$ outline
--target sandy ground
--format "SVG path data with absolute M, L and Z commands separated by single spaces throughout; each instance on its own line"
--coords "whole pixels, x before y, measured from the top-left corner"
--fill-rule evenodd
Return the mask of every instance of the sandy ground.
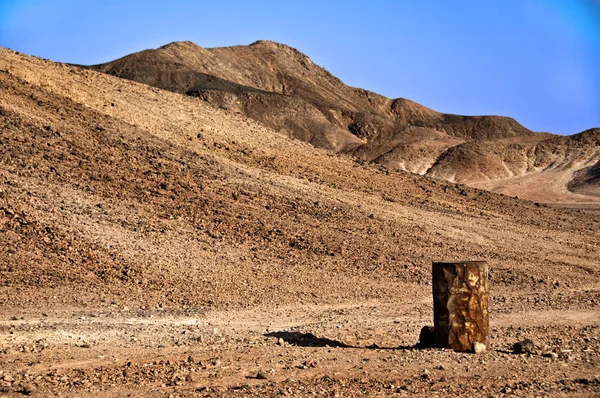
M 491 316 L 491 349 L 480 355 L 457 353 L 448 350 L 415 348 L 421 326 L 431 324 L 431 308 L 427 293 L 401 304 L 374 302 L 351 305 L 262 308 L 240 311 L 209 311 L 205 313 L 174 313 L 167 311 L 102 312 L 94 310 L 23 315 L 21 319 L 1 321 L 3 350 L 1 355 L 5 392 L 32 389 L 40 396 L 249 396 L 347 396 L 376 395 L 465 396 L 476 394 L 483 396 L 597 396 L 600 392 L 600 311 L 597 306 L 600 291 L 595 290 L 572 301 L 560 310 L 541 302 L 522 302 L 522 297 L 510 297 L 512 304 L 496 303 Z M 512 343 L 530 337 L 540 348 L 539 354 L 512 354 Z

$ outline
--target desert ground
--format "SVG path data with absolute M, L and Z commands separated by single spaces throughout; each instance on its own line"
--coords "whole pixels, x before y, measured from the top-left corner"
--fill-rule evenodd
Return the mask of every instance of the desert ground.
M 565 191 L 547 202 L 522 199 L 372 164 L 287 136 L 241 114 L 194 98 L 71 65 L 61 64 L 0 48 L 0 394 L 75 397 L 315 396 L 338 397 L 373 396 L 600 397 L 600 198 Z M 479 355 L 417 346 L 421 327 L 432 324 L 431 262 L 450 260 L 484 260 L 489 262 L 491 346 Z M 528 337 L 536 346 L 527 353 L 515 354 L 512 345 Z

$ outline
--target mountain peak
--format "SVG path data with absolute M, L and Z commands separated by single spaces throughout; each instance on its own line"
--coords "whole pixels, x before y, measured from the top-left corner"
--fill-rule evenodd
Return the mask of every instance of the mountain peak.
M 269 40 L 258 40 L 248 45 L 251 46 L 262 46 L 260 45 L 267 46 L 283 46 L 284 44 Z
M 202 48 L 202 47 L 195 43 L 191 41 L 174 41 L 159 47 L 159 49 L 178 48 Z
M 506 178 L 523 176 L 538 167 L 555 169 L 564 163 L 567 173 L 579 160 L 599 157 L 600 139 L 594 129 L 568 139 L 532 132 L 511 118 L 499 116 L 467 116 L 442 113 L 405 98 L 390 99 L 368 91 L 348 86 L 295 48 L 269 40 L 259 40 L 250 44 L 206 49 L 188 41 L 170 43 L 160 48 L 95 67 L 98 70 L 165 89 L 196 96 L 223 109 L 243 114 L 273 129 L 321 147 L 352 155 L 363 161 L 375 162 L 392 170 L 404 170 L 450 180 L 474 184 L 483 181 L 501 181 Z
M 294 48 L 288 45 L 268 40 L 258 40 L 247 46 L 250 48 L 262 48 L 275 51 L 280 51 L 283 53 L 291 54 L 313 65 L 313 63 L 309 56 Z

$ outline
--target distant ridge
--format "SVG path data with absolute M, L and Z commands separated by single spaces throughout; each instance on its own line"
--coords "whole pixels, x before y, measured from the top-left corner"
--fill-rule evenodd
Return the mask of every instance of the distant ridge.
M 378 163 L 392 170 L 401 170 L 476 186 L 487 183 L 485 188 L 502 192 L 505 181 L 548 170 L 572 173 L 591 166 L 600 160 L 600 145 L 596 139 L 590 139 L 582 147 L 579 135 L 568 137 L 532 132 L 511 118 L 499 116 L 464 116 L 440 113 L 405 98 L 390 99 L 369 91 L 348 86 L 301 52 L 287 45 L 260 39 L 249 45 L 206 49 L 190 41 L 170 43 L 155 50 L 146 50 L 89 68 L 156 87 L 196 97 L 232 112 L 243 114 L 271 128 L 316 146 L 351 155 L 362 161 Z M 597 195 L 596 186 L 583 190 L 577 188 L 576 192 Z M 593 129 L 581 134 L 597 137 L 598 131 Z M 555 187 L 558 193 L 564 187 Z

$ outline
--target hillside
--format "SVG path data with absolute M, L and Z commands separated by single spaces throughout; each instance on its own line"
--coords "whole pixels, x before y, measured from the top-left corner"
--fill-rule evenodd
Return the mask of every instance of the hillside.
M 233 113 L 241 113 L 273 129 L 317 146 L 352 155 L 362 161 L 377 163 L 391 170 L 401 170 L 467 184 L 514 195 L 505 185 L 527 185 L 527 177 L 548 171 L 552 177 L 543 179 L 546 192 L 536 191 L 535 187 L 523 190 L 520 196 L 543 202 L 561 201 L 584 202 L 596 200 L 583 195 L 573 195 L 565 188 L 573 173 L 592 164 L 600 158 L 600 146 L 595 143 L 584 151 L 578 149 L 575 139 L 564 140 L 550 134 L 532 132 L 510 118 L 495 116 L 463 116 L 439 113 L 407 99 L 390 99 L 365 90 L 349 87 L 297 50 L 285 45 L 268 41 L 259 41 L 247 46 L 205 49 L 191 42 L 172 43 L 155 50 L 145 50 L 108 63 L 90 67 L 96 70 L 164 89 L 198 97 Z M 554 152 L 568 153 L 569 159 L 563 159 L 566 163 L 557 163 Z M 559 170 L 561 183 L 555 183 Z
M 596 196 L 600 196 L 600 160 L 595 165 L 584 168 L 575 173 L 573 178 L 569 184 L 569 189 L 574 192 L 580 192 L 585 195 Z
M 206 395 L 303 396 L 315 389 L 327 394 L 400 393 L 399 385 L 421 393 L 471 396 L 482 388 L 500 392 L 510 378 L 511 389 L 533 379 L 536 395 L 567 393 L 592 396 L 599 391 L 593 378 L 599 364 L 600 240 L 600 215 L 561 210 L 452 183 L 366 164 L 287 136 L 249 118 L 201 100 L 81 68 L 31 57 L 0 48 L 0 355 L 3 392 L 25 392 L 34 387 L 42 395 Z M 482 374 L 478 356 L 412 348 L 420 328 L 431 321 L 430 262 L 451 259 L 486 259 L 492 270 L 493 349 L 484 357 L 494 368 Z M 533 337 L 538 343 L 571 348 L 570 358 L 546 364 L 545 357 L 505 356 L 516 338 Z M 434 120 L 439 115 L 405 100 L 395 105 L 404 118 L 422 111 Z M 263 96 L 249 76 L 240 75 L 239 92 Z M 424 369 L 440 363 L 447 369 L 445 379 L 420 377 Z M 461 140 L 473 133 L 462 127 L 438 133 L 445 139 Z M 317 74 L 334 85 L 336 80 L 322 71 Z M 255 377 L 260 369 L 268 373 L 268 381 Z M 324 103 L 336 93 L 321 93 Z

